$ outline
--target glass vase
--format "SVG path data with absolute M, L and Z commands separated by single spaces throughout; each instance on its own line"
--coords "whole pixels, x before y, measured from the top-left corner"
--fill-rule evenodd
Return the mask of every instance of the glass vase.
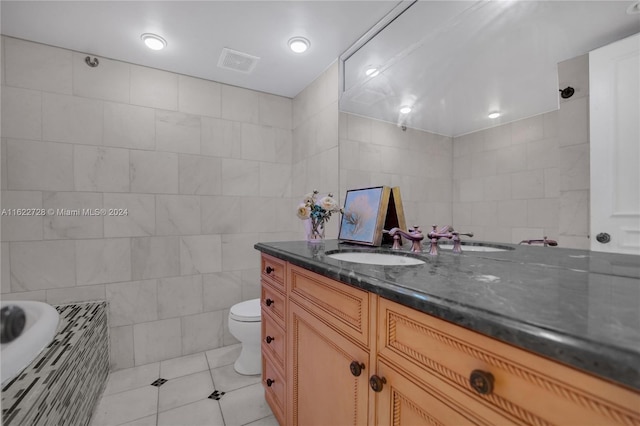
M 320 243 L 324 241 L 325 235 L 325 224 L 323 220 L 311 218 L 305 221 L 305 228 L 307 241 L 313 243 Z

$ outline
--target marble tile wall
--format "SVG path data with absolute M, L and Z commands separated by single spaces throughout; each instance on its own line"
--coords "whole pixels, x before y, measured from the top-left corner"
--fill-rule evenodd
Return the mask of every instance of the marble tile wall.
M 453 138 L 453 222 L 459 228 L 474 231 L 477 239 L 517 243 L 524 239 L 548 237 L 559 241 L 560 247 L 589 249 L 589 167 L 588 54 L 558 64 L 559 84 L 561 88 L 572 85 L 577 91 L 567 101 L 561 98 L 558 110 L 459 137 Z
M 323 193 L 333 193 L 340 205 L 342 205 L 344 193 L 340 191 L 339 182 L 340 168 L 338 130 L 338 86 L 338 64 L 336 60 L 325 72 L 293 99 L 293 145 L 292 160 L 293 168 L 291 184 L 291 190 L 294 197 L 292 208 L 301 202 L 304 195 L 316 189 Z M 326 232 L 327 238 L 337 238 L 339 225 L 339 217 L 335 216 L 327 224 Z M 300 233 L 304 233 L 302 221 L 298 221 L 298 228 Z
M 452 138 L 409 128 L 404 131 L 396 125 L 346 113 L 340 113 L 340 182 L 341 194 L 345 194 L 348 189 L 385 185 L 400 188 L 407 226 L 420 225 L 423 230 L 428 230 L 430 225 L 452 223 Z
M 121 369 L 236 343 L 226 330 L 227 309 L 237 302 L 259 296 L 258 254 L 252 247 L 258 240 L 299 239 L 302 231 L 295 219 L 292 196 L 315 186 L 337 191 L 337 94 L 324 96 L 337 88 L 337 67 L 294 100 L 103 58 L 97 68 L 87 67 L 84 54 L 11 38 L 2 37 L 2 209 L 127 209 L 126 215 L 86 215 L 2 216 L 2 299 L 28 298 L 56 304 L 106 299 L 109 303 L 111 369 Z M 309 181 L 292 180 L 292 171 L 306 175 L 309 163 Z M 295 104 L 304 113 L 294 115 L 291 107 Z M 294 148 L 294 137 L 305 149 Z M 327 127 L 335 128 L 334 142 Z

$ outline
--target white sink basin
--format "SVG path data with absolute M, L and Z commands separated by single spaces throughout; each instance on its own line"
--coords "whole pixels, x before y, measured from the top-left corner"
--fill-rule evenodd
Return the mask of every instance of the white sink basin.
M 328 254 L 327 257 L 334 259 L 348 262 L 368 264 L 393 266 L 410 265 L 415 265 L 424 264 L 424 261 L 416 258 L 402 255 L 380 253 L 358 252 L 340 252 L 338 253 Z
M 31 301 L 1 301 L 1 307 L 13 305 L 22 308 L 25 313 L 26 321 L 23 331 L 17 338 L 7 343 L 2 343 L 0 347 L 1 363 L 1 384 L 6 383 L 18 374 L 54 339 L 59 319 L 59 315 L 55 308 L 43 302 Z
M 508 248 L 503 248 L 491 246 L 483 245 L 466 245 L 462 244 L 462 252 L 501 252 L 509 250 Z M 441 244 L 438 248 L 445 250 L 452 250 L 454 245 L 450 244 Z

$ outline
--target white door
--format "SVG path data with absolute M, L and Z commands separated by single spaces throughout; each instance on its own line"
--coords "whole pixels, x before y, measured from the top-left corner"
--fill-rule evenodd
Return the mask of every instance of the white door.
M 590 52 L 589 56 L 590 94 L 590 139 L 591 219 L 591 250 L 640 255 L 640 33 Z

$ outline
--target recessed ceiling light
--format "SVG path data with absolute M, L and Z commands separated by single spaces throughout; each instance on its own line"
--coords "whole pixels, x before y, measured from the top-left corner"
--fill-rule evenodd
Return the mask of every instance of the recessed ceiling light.
M 488 116 L 490 119 L 494 119 L 500 117 L 501 115 L 501 113 L 497 111 L 493 111 L 495 112 L 491 112 Z
M 374 77 L 378 75 L 379 74 L 379 70 L 377 67 L 373 66 L 368 66 L 365 72 L 366 76 L 370 77 Z
M 403 114 L 407 114 L 411 112 L 412 110 L 413 109 L 409 106 L 402 106 L 400 109 L 400 113 Z
M 141 37 L 147 47 L 153 50 L 161 50 L 166 47 L 167 43 L 165 39 L 155 34 L 149 33 L 145 33 L 141 35 Z
M 303 37 L 292 37 L 288 42 L 288 44 L 291 50 L 296 53 L 302 53 L 306 51 L 310 46 L 310 44 L 309 40 Z

